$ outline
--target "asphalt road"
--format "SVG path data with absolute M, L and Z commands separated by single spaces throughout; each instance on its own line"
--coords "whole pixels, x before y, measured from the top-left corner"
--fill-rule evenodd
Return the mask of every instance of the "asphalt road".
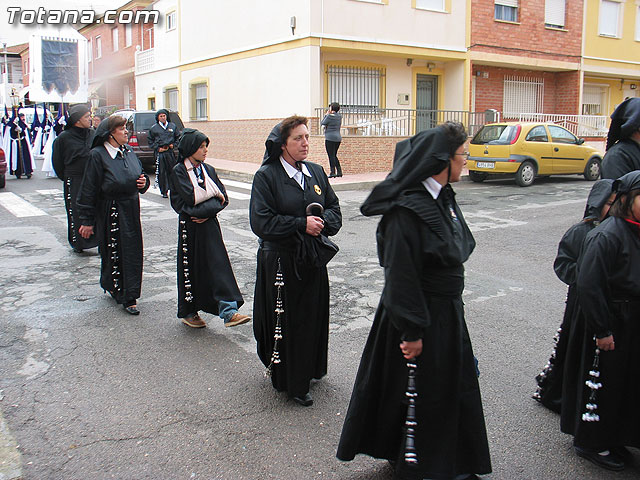
M 175 317 L 177 220 L 167 200 L 151 192 L 143 195 L 142 214 L 145 248 L 144 279 L 139 318 L 127 315 L 98 287 L 99 259 L 96 250 L 74 255 L 67 243 L 61 182 L 38 173 L 30 180 L 9 178 L 0 198 L 0 480 L 22 477 L 26 479 L 331 479 L 354 480 L 392 479 L 386 462 L 362 456 L 346 464 L 335 459 L 335 451 L 358 363 L 381 291 L 383 274 L 377 262 L 375 242 L 376 218 L 364 218 L 358 211 L 367 191 L 339 192 L 345 225 L 335 240 L 342 248 L 329 267 L 331 286 L 331 328 L 328 376 L 312 385 L 315 405 L 305 409 L 273 390 L 257 357 L 251 324 L 225 330 L 220 319 L 205 314 L 210 328 L 192 331 Z M 573 455 L 570 437 L 559 432 L 559 418 L 533 401 L 534 377 L 546 363 L 563 313 L 566 288 L 553 274 L 552 264 L 560 237 L 568 227 L 580 219 L 591 183 L 576 176 L 538 180 L 531 188 L 520 188 L 507 179 L 479 184 L 457 183 L 457 197 L 478 244 L 467 265 L 466 316 L 481 371 L 480 377 L 494 471 L 488 478 L 496 480 L 531 479 L 637 479 L 640 475 L 640 454 L 634 449 L 635 462 L 620 474 L 602 470 Z M 257 242 L 248 225 L 248 185 L 227 183 L 234 196 L 231 204 L 220 216 L 227 247 L 246 303 L 240 311 L 251 314 Z

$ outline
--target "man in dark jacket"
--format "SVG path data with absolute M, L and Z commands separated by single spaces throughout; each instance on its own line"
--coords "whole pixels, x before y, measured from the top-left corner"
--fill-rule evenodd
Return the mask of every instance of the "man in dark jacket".
M 174 146 L 176 145 L 180 135 L 175 123 L 168 121 L 169 113 L 167 109 L 161 109 L 156 112 L 155 118 L 157 123 L 152 126 L 149 130 L 148 137 L 148 143 L 149 147 L 154 149 L 156 161 L 156 183 L 159 187 L 163 197 L 167 199 L 167 192 L 169 188 L 169 176 L 176 163 L 174 151 Z
M 64 194 L 68 225 L 68 240 L 74 252 L 81 253 L 84 249 L 98 246 L 95 236 L 85 239 L 78 234 L 80 223 L 77 215 L 76 200 L 81 184 L 94 135 L 94 131 L 91 127 L 91 115 L 88 107 L 82 103 L 71 107 L 69 119 L 64 130 L 55 140 L 53 144 L 52 161 L 56 174 L 64 183 Z
M 640 98 L 628 98 L 619 105 L 611 116 L 611 123 L 608 135 L 606 149 L 607 151 L 602 164 L 602 178 L 616 179 L 632 171 L 640 169 Z

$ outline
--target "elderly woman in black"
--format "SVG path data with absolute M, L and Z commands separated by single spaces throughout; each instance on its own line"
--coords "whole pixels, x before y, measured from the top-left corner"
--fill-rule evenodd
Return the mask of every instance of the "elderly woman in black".
M 238 313 L 238 309 L 244 302 L 236 282 L 224 243 L 217 214 L 229 204 L 225 188 L 217 175 L 213 166 L 204 163 L 208 151 L 209 139 L 200 131 L 188 128 L 184 130 L 178 146 L 179 160 L 173 169 L 169 181 L 170 199 L 172 207 L 179 215 L 177 268 L 178 276 L 178 316 L 184 324 L 194 328 L 206 327 L 206 322 L 198 315 L 200 310 L 219 316 L 223 319 L 225 326 L 230 327 L 246 323 L 250 320 L 249 316 Z
M 140 296 L 142 279 L 143 251 L 142 231 L 140 215 L 139 193 L 143 193 L 149 188 L 149 178 L 144 174 L 141 162 L 127 145 L 128 134 L 125 126 L 126 120 L 120 116 L 111 116 L 104 120 L 97 129 L 84 173 L 81 189 L 77 198 L 77 206 L 80 222 L 79 233 L 84 239 L 88 238 L 95 232 L 97 238 L 102 262 L 100 284 L 129 314 L 138 315 L 137 300 Z
M 465 144 L 467 137 L 464 127 L 458 123 L 448 122 L 397 144 L 393 168 L 387 179 L 375 187 L 360 209 L 365 216 L 383 215 L 377 230 L 379 260 L 385 274 L 385 284 L 369 336 L 365 346 L 339 443 L 337 457 L 348 462 L 359 453 L 389 460 L 395 467 L 396 479 L 470 479 L 492 472 L 480 392 L 472 348 L 464 317 L 462 294 L 464 286 L 464 263 L 475 248 L 475 241 L 455 200 L 455 194 L 450 183 L 459 181 L 466 159 Z
M 573 435 L 575 451 L 579 455 L 606 469 L 621 470 L 625 467 L 626 446 L 640 447 L 640 411 L 637 404 L 640 397 L 640 325 L 637 318 L 640 307 L 640 171 L 633 171 L 614 181 L 613 188 L 617 197 L 609 211 L 609 218 L 587 236 L 579 264 L 577 280 L 578 301 L 584 320 L 581 329 L 575 328 L 570 341 L 568 355 L 579 358 L 577 373 L 571 381 L 565 368 L 561 424 L 562 431 Z
M 342 224 L 339 202 L 322 167 L 306 160 L 309 148 L 309 136 L 306 117 L 293 116 L 284 120 L 273 129 L 266 142 L 267 152 L 262 166 L 254 176 L 250 205 L 250 221 L 252 229 L 259 238 L 254 306 L 254 330 L 259 357 L 268 369 L 274 387 L 279 391 L 286 391 L 297 403 L 309 407 L 313 401 L 309 391 L 310 380 L 324 377 L 327 371 L 329 324 L 329 285 L 326 264 L 337 249 L 326 237 L 337 234 Z

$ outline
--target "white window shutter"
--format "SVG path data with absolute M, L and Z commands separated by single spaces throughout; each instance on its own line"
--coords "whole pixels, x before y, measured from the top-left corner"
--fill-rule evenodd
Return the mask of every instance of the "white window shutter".
M 517 8 L 518 6 L 518 0 L 495 0 L 495 5 L 499 5 Z
M 545 24 L 550 25 L 564 27 L 565 25 L 565 12 L 566 0 L 545 0 Z

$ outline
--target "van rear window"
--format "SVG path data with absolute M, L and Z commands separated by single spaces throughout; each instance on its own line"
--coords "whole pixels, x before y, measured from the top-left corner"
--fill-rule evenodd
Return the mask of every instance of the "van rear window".
M 517 126 L 511 125 L 484 125 L 481 129 L 473 138 L 470 143 L 475 144 L 507 145 L 512 143 L 519 130 Z

